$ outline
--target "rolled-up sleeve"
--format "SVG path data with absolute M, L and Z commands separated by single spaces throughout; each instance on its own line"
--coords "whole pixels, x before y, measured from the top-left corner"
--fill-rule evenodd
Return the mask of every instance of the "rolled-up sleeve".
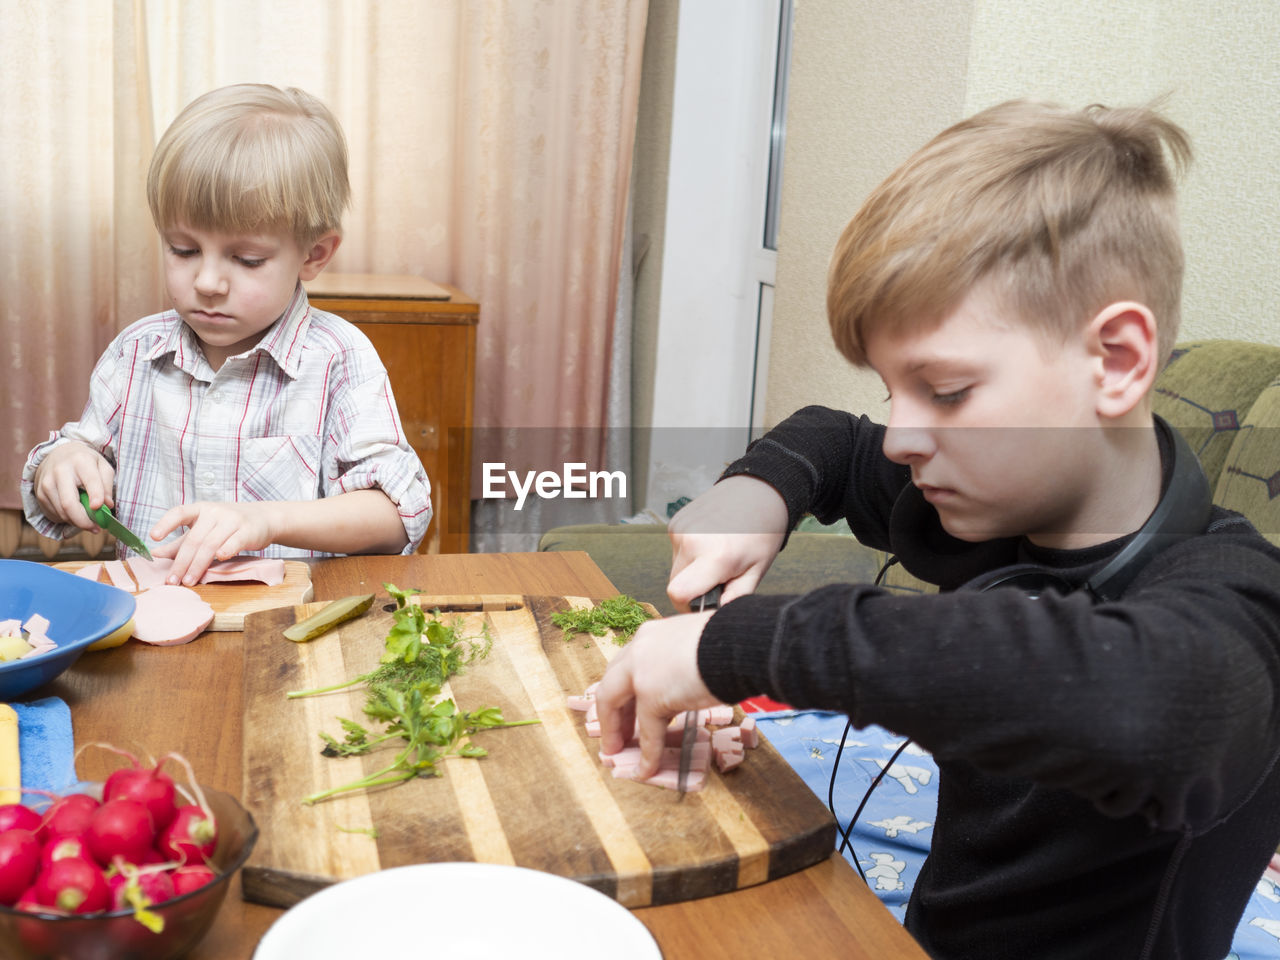
M 115 467 L 120 421 L 119 375 L 123 361 L 121 354 L 124 343 L 123 338 L 117 338 L 99 359 L 91 375 L 89 397 L 79 420 L 66 423 L 61 429 L 51 432 L 48 439 L 36 445 L 29 453 L 23 468 L 20 485 L 23 508 L 27 521 L 42 536 L 62 540 L 81 532 L 76 526 L 52 521 L 44 513 L 34 494 L 34 480 L 37 469 L 50 452 L 66 443 L 77 441 L 93 448 Z
M 372 364 L 366 356 L 358 360 L 331 408 L 331 422 L 324 454 L 322 492 L 326 496 L 366 489 L 379 489 L 396 504 L 408 541 L 402 553 L 413 553 L 424 538 L 432 515 L 429 480 L 418 456 L 406 440 L 387 375 L 375 355 Z

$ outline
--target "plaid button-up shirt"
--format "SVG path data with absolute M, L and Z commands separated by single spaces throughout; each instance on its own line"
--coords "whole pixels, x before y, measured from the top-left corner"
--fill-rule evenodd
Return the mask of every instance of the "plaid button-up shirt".
M 378 488 L 396 503 L 409 540 L 404 553 L 413 552 L 425 534 L 431 516 L 430 485 L 420 461 L 406 441 L 384 366 L 370 342 L 355 326 L 334 315 L 311 308 L 300 284 L 288 309 L 253 348 L 228 360 L 214 372 L 191 331 L 173 310 L 142 319 L 119 334 L 99 360 L 92 374 L 88 402 L 79 420 L 67 424 L 30 452 L 22 476 L 22 495 L 26 517 L 40 534 L 61 539 L 78 531 L 45 518 L 33 493 L 34 471 L 45 455 L 58 444 L 77 439 L 98 451 L 115 467 L 115 513 L 120 521 L 143 537 L 168 509 L 182 502 L 311 500 L 361 489 Z M 316 552 L 272 545 L 258 554 L 273 557 L 323 556 Z

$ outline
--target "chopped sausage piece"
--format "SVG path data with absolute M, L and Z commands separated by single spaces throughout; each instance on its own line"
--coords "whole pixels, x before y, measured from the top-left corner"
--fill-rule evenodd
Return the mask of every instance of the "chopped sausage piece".
M 655 775 L 639 782 L 674 790 L 678 789 L 678 768 L 663 768 Z M 706 781 L 706 772 L 691 770 L 688 776 L 686 786 L 686 792 L 698 792 L 702 790 Z M 635 780 L 636 765 L 623 767 L 618 765 L 613 768 L 613 776 L 618 779 Z
M 734 717 L 734 708 L 728 705 L 721 704 L 699 711 L 701 721 L 704 725 L 713 726 L 725 726 L 733 723 Z
M 735 709 L 724 704 L 695 712 L 696 734 L 686 792 L 696 792 L 704 788 L 712 761 L 722 773 L 740 765 L 744 755 L 744 741 L 751 739 L 753 745 L 759 739 L 754 721 L 744 721 L 742 726 L 726 726 L 733 723 Z M 673 717 L 668 724 L 659 772 L 654 776 L 639 782 L 678 790 L 679 767 L 687 715 L 686 711 Z M 641 758 L 638 724 L 631 740 L 614 755 L 599 754 L 602 765 L 611 769 L 614 778 L 635 780 Z M 585 731 L 589 737 L 599 737 L 601 733 L 594 696 L 598 683 L 593 683 L 582 696 L 568 696 L 569 708 L 585 714 Z M 707 726 L 726 727 L 715 731 L 709 730 Z
M 601 753 L 600 758 L 604 767 L 611 768 L 619 766 L 626 767 L 638 765 L 641 758 L 641 749 L 638 743 L 633 741 L 615 754 L 609 755 Z M 691 770 L 708 770 L 711 760 L 711 744 L 704 742 L 694 744 L 691 756 Z M 671 767 L 678 769 L 680 760 L 681 749 L 676 747 L 665 747 L 660 764 L 660 769 Z
M 759 729 L 753 717 L 746 715 L 739 727 L 741 734 L 741 739 L 744 746 L 749 749 L 753 749 L 759 746 Z
M 728 750 L 715 753 L 715 762 L 717 770 L 721 773 L 726 773 L 742 763 L 745 754 L 740 750 Z
M 742 750 L 742 744 L 740 728 L 735 726 L 714 731 L 711 735 L 712 748 L 716 750 L 733 749 Z
M 97 581 L 103 568 L 103 563 L 91 563 L 75 571 L 75 575 L 91 581 Z

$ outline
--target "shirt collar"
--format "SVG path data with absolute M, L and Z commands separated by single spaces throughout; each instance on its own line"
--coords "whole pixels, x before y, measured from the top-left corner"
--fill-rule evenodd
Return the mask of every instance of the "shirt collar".
M 300 281 L 296 286 L 292 299 L 282 315 L 265 333 L 253 350 L 265 352 L 272 357 L 284 373 L 296 379 L 301 363 L 303 351 L 303 340 L 310 321 L 309 301 Z
M 249 352 L 263 352 L 269 355 L 288 376 L 296 378 L 301 364 L 304 338 L 310 319 L 310 309 L 307 295 L 299 281 L 291 300 L 279 319 L 267 329 L 262 338 Z M 202 379 L 212 379 L 212 371 L 199 348 L 194 334 L 177 313 L 172 313 L 174 321 L 166 333 L 158 338 L 147 354 L 147 359 L 153 360 L 173 352 L 175 365 L 192 376 L 198 376 Z

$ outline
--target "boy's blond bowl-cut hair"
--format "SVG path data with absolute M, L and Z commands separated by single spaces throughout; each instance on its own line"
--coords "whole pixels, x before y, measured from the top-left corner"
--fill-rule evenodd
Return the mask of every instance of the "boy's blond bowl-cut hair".
M 845 228 L 833 254 L 828 281 L 828 317 L 837 347 L 852 364 L 866 365 L 866 339 L 872 331 L 925 332 L 940 322 L 981 281 L 1019 320 L 1058 342 L 1078 330 L 1109 303 L 1130 300 L 1144 304 L 1155 314 L 1161 360 L 1171 353 L 1179 325 L 1183 258 L 1176 207 L 1175 180 L 1191 160 L 1190 142 L 1182 129 L 1150 108 L 1110 109 L 1096 105 L 1076 112 L 1054 105 L 1019 100 L 999 104 L 950 127 L 917 152 L 875 190 Z
M 349 199 L 346 143 L 339 124 L 323 102 L 295 87 L 283 90 L 265 84 L 237 84 L 213 90 L 192 101 L 177 117 L 156 145 L 147 180 L 148 201 L 156 228 L 163 231 L 179 225 L 234 234 L 286 228 L 304 251 L 326 232 L 340 230 L 342 215 Z

